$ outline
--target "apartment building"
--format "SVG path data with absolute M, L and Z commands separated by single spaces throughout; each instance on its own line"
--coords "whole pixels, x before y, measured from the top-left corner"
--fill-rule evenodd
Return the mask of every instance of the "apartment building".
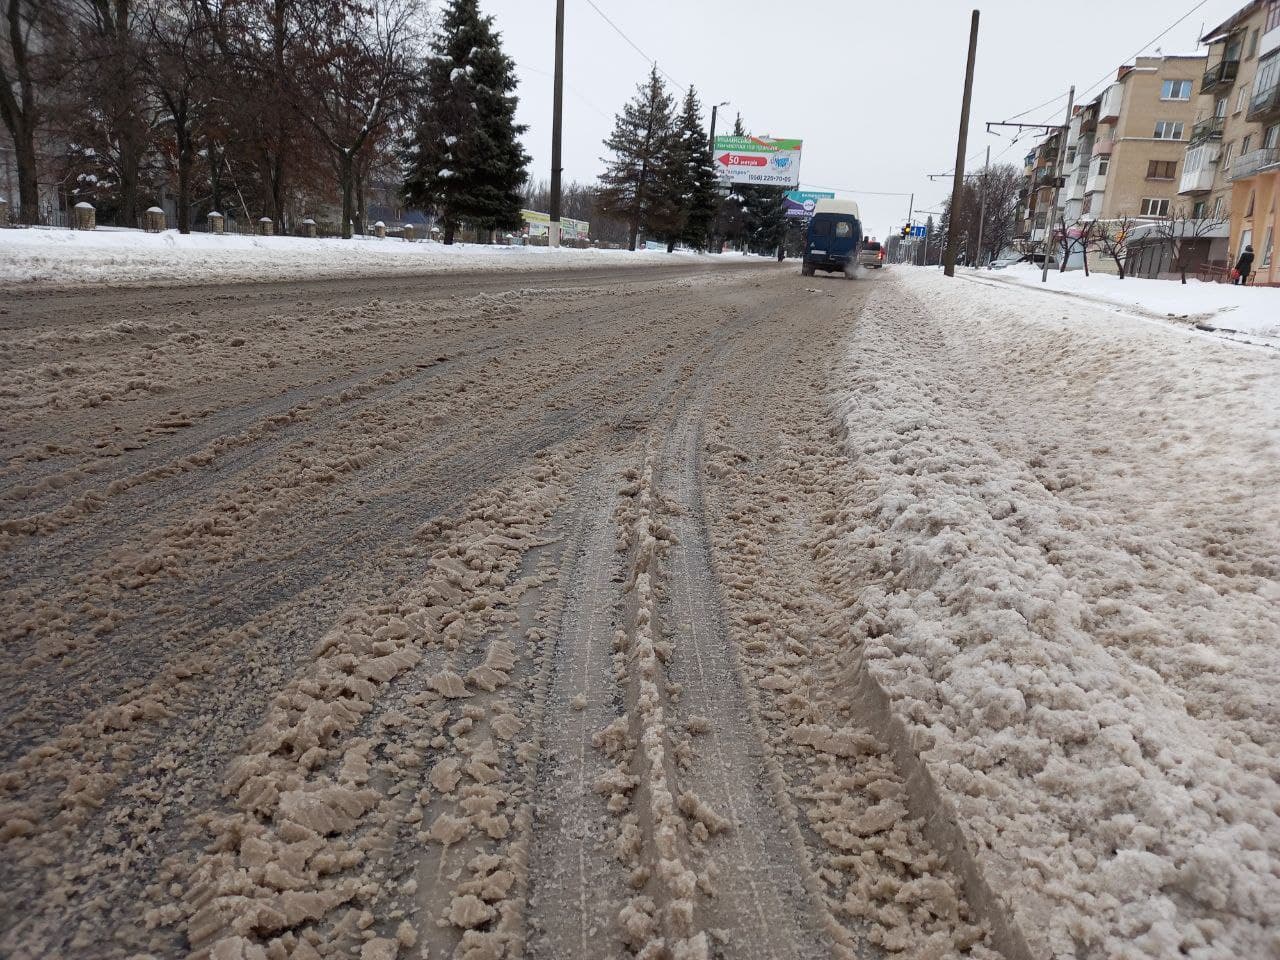
M 1027 199 L 1023 235 L 1034 242 L 1043 236 L 1056 175 L 1060 177 L 1058 213 L 1068 225 L 1082 218 L 1108 220 L 1121 218 L 1154 219 L 1173 213 L 1179 206 L 1180 173 L 1197 115 L 1196 88 L 1206 71 L 1206 55 L 1141 57 L 1118 69 L 1116 80 L 1092 101 L 1077 106 L 1065 131 L 1055 130 L 1026 157 Z M 1060 175 L 1057 163 L 1060 144 L 1063 154 Z
M 1178 192 L 1191 200 L 1196 216 L 1230 220 L 1229 256 L 1233 262 L 1246 245 L 1254 245 L 1256 283 L 1280 283 L 1280 266 L 1274 254 L 1280 174 L 1280 0 L 1254 0 L 1205 35 L 1201 41 L 1209 45 L 1208 68 L 1200 81 L 1196 120 L 1186 154 Z
M 1156 218 L 1170 214 L 1178 207 L 1179 171 L 1185 159 L 1186 144 L 1195 123 L 1197 104 L 1193 96 L 1207 65 L 1206 55 L 1141 57 L 1119 69 L 1116 80 L 1081 111 L 1081 137 L 1091 140 L 1088 170 L 1084 177 L 1081 213 L 1094 219 L 1111 220 L 1123 217 Z

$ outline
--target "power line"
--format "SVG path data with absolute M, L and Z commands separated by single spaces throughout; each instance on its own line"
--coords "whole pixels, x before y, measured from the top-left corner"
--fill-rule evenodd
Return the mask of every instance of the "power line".
M 633 50 L 654 67 L 675 86 L 681 90 L 687 90 L 686 86 L 680 83 L 665 70 L 658 65 L 656 60 L 647 54 L 612 20 L 599 8 L 593 0 L 584 0 Z
M 870 196 L 889 196 L 894 197 L 911 196 L 912 194 L 905 192 L 884 192 L 860 190 L 836 186 L 814 184 L 806 181 L 804 186 L 811 189 L 823 190 L 827 190 L 840 193 L 846 193 Z
M 1200 0 L 1195 5 L 1171 24 L 1125 60 L 1135 59 L 1155 43 L 1164 37 L 1200 9 L 1207 4 L 1209 0 Z M 1048 101 L 1007 118 L 1009 120 L 1015 120 L 1028 114 L 1044 109 L 1066 98 L 1066 94 L 1061 94 Z M 1115 69 L 1107 71 L 1100 79 L 1080 93 L 1078 102 L 1083 103 L 1089 94 L 1115 75 Z M 1044 125 L 1054 125 L 1051 118 Z

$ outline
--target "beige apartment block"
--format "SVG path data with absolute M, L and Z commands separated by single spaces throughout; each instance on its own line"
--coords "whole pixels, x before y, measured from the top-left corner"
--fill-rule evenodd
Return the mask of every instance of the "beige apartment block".
M 1084 111 L 1088 119 L 1084 132 L 1093 135 L 1092 152 L 1081 213 L 1094 219 L 1111 220 L 1128 217 L 1141 219 L 1162 217 L 1178 209 L 1180 177 L 1188 139 L 1192 134 L 1198 104 L 1195 96 L 1208 64 L 1205 55 L 1140 57 L 1118 70 L 1116 80 Z
M 1255 247 L 1255 281 L 1262 283 L 1280 283 L 1280 264 L 1274 254 L 1278 202 L 1280 198 L 1280 0 L 1254 0 L 1204 35 L 1202 41 L 1209 45 L 1208 67 L 1199 87 L 1197 117 L 1180 180 L 1180 192 L 1193 203 L 1193 212 L 1205 218 L 1230 220 L 1229 263 L 1234 261 L 1247 243 Z

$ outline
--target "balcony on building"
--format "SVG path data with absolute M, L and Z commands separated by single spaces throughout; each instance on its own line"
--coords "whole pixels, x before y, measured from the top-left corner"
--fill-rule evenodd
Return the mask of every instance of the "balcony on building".
M 1251 99 L 1246 118 L 1247 122 L 1265 122 L 1280 118 L 1280 83 L 1276 83 L 1267 89 L 1260 91 Z M 1276 32 L 1280 32 L 1279 27 Z
M 1213 116 L 1197 122 L 1193 125 L 1189 143 L 1195 144 L 1210 140 L 1222 140 L 1225 117 Z
M 1109 137 L 1099 137 L 1094 143 L 1092 151 L 1092 156 L 1110 156 L 1114 148 L 1114 140 Z
M 1192 194 L 1209 192 L 1213 187 L 1222 144 L 1215 140 L 1207 140 L 1190 146 L 1186 153 L 1179 185 L 1179 194 Z
M 1098 122 L 1102 124 L 1109 124 L 1113 125 L 1119 120 L 1123 99 L 1123 84 L 1114 83 L 1107 88 L 1100 100 Z
M 1214 90 L 1225 91 L 1236 79 L 1239 67 L 1239 59 L 1225 59 L 1204 73 L 1200 90 L 1201 95 Z
M 1239 157 L 1232 163 L 1229 179 L 1233 181 L 1248 178 L 1260 173 L 1280 168 L 1280 148 L 1273 147 L 1254 150 Z
M 1257 57 L 1261 59 L 1280 48 L 1280 24 L 1274 26 L 1261 36 L 1257 52 Z
M 1096 170 L 1090 173 L 1085 185 L 1085 190 L 1086 194 L 1098 193 L 1104 191 L 1106 187 L 1107 175 L 1105 172 L 1098 172 Z

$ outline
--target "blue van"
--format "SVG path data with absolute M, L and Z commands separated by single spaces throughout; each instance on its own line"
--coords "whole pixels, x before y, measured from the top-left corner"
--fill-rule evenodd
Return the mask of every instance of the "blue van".
M 858 266 L 858 255 L 862 239 L 862 228 L 857 204 L 853 201 L 836 199 L 820 199 L 808 224 L 802 268 L 802 275 L 812 276 L 816 270 L 831 272 L 842 272 L 849 278 L 855 277 Z

